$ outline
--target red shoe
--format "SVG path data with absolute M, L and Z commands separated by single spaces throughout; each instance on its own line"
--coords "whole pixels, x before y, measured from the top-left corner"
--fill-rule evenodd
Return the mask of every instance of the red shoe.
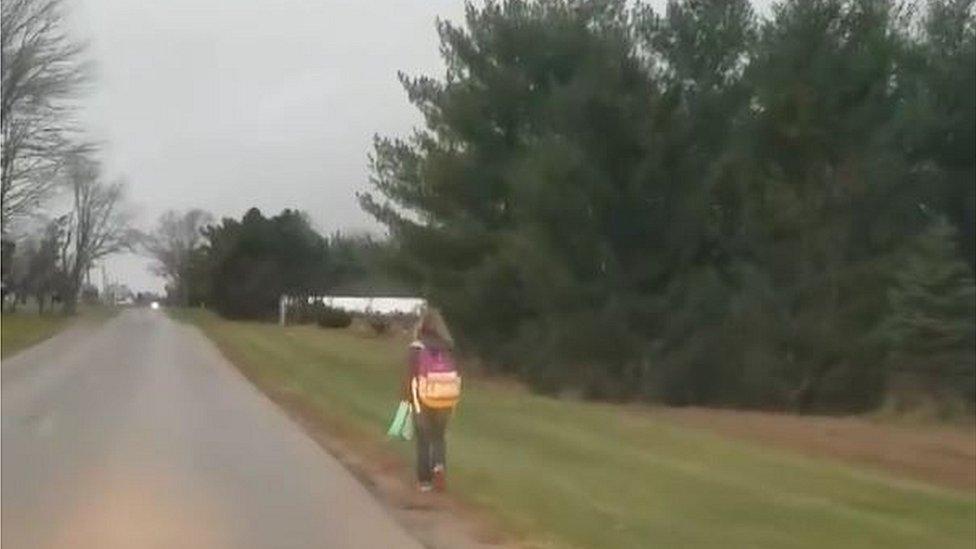
M 446 488 L 446 481 L 444 467 L 441 465 L 436 465 L 433 470 L 433 485 L 434 489 L 438 492 L 444 492 Z

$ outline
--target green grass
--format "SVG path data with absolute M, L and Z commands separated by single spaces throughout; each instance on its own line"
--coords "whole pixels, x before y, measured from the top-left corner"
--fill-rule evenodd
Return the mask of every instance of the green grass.
M 955 492 L 827 461 L 803 458 L 757 445 L 734 441 L 610 405 L 557 400 L 468 378 L 463 399 L 449 430 L 449 463 L 452 493 L 491 511 L 505 526 L 531 544 L 578 547 L 740 547 L 773 548 L 869 547 L 973 547 L 976 542 L 976 493 Z M 405 351 L 403 342 L 365 338 L 346 331 L 223 321 L 204 312 L 177 312 L 177 316 L 195 323 L 262 387 L 293 393 L 329 421 L 379 442 L 394 409 Z M 387 442 L 407 459 L 412 448 L 406 443 Z
M 79 314 L 71 318 L 57 312 L 40 315 L 33 311 L 24 310 L 14 313 L 6 312 L 0 315 L 0 357 L 7 357 L 36 344 L 54 335 L 72 323 L 79 321 L 102 321 L 114 315 L 116 311 L 112 308 L 87 306 L 80 309 Z
M 70 322 L 69 318 L 59 314 L 48 314 L 42 316 L 32 312 L 22 312 L 18 313 L 4 313 L 0 319 L 0 356 L 7 357 L 26 348 L 45 340 L 61 330 Z

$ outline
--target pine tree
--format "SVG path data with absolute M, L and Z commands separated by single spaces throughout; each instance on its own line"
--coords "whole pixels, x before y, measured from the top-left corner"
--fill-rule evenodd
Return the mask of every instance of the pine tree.
M 903 267 L 895 276 L 895 283 L 889 293 L 890 314 L 886 328 L 891 347 L 892 393 L 896 406 L 901 407 L 932 398 L 939 409 L 946 411 L 961 399 L 971 407 L 976 401 L 976 344 L 974 318 L 976 314 L 976 289 L 970 267 L 957 256 L 955 241 L 957 234 L 953 226 L 943 218 L 938 218 L 926 231 L 919 235 L 908 252 Z

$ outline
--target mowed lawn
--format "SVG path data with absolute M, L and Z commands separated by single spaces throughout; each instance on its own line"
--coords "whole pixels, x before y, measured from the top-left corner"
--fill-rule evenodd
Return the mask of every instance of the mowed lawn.
M 45 340 L 61 330 L 70 322 L 69 318 L 59 314 L 53 314 L 39 315 L 34 312 L 20 312 L 16 313 L 3 313 L 0 317 L 0 356 L 7 357 L 23 349 Z
M 94 306 L 82 306 L 75 316 L 69 317 L 57 312 L 53 312 L 40 315 L 35 311 L 22 309 L 15 313 L 6 312 L 0 315 L 0 357 L 7 357 L 47 339 L 75 322 L 101 322 L 113 316 L 117 311 L 114 307 Z
M 737 441 L 616 406 L 552 399 L 468 377 L 462 403 L 449 429 L 449 480 L 451 493 L 489 510 L 528 545 L 563 547 L 749 547 L 753 548 L 900 547 L 972 548 L 976 543 L 976 493 L 953 491 L 835 462 L 810 459 L 755 444 Z M 403 341 L 364 337 L 348 331 L 224 321 L 202 311 L 176 314 L 197 324 L 260 386 L 297 397 L 324 419 L 362 437 L 381 442 L 395 404 L 405 351 Z M 410 443 L 386 442 L 406 458 L 410 457 Z

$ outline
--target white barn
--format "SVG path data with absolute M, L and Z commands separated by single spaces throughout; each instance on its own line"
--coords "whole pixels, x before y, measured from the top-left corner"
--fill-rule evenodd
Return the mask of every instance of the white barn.
M 403 315 L 419 315 L 427 305 L 426 299 L 411 297 L 363 297 L 341 296 L 312 296 L 307 298 L 307 304 L 321 303 L 326 306 L 354 314 Z M 288 305 L 295 299 L 283 295 L 280 301 L 280 324 L 285 325 Z

